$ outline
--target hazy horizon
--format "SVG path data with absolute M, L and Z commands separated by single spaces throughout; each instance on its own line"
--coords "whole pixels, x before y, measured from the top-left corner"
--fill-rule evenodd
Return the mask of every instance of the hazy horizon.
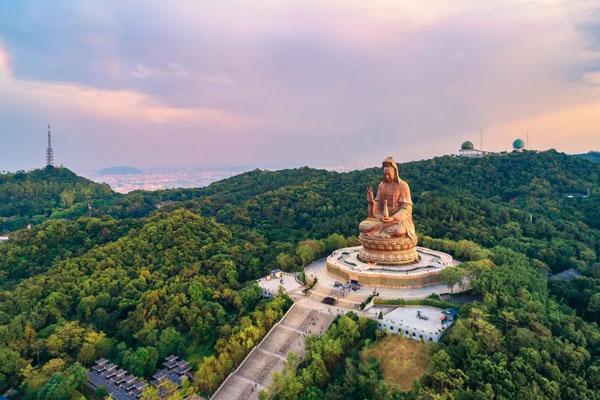
M 100 170 L 111 168 L 131 167 L 139 170 L 145 174 L 177 172 L 186 171 L 225 171 L 232 172 L 237 171 L 240 173 L 256 169 L 269 170 L 295 169 L 305 167 L 342 172 L 371 168 L 380 166 L 380 161 L 375 161 L 371 163 L 348 165 L 341 164 L 337 165 L 301 164 L 297 164 L 279 165 L 275 164 L 247 165 L 180 165 L 146 166 L 130 165 L 126 164 L 101 166 L 97 168 L 80 168 L 62 164 L 60 161 L 56 163 L 56 167 L 64 167 L 74 172 L 80 176 L 101 178 Z M 399 164 L 413 162 L 425 161 L 436 157 L 440 157 L 458 155 L 458 149 L 457 151 L 444 154 L 434 154 L 429 157 L 407 160 L 396 158 L 396 160 Z M 43 162 L 27 168 L 15 169 L 0 169 L 0 173 L 6 172 L 10 173 L 14 173 L 18 171 L 27 171 L 44 168 Z M 557 149 L 545 149 L 544 151 L 552 150 L 570 155 L 580 155 L 588 153 L 600 153 L 600 150 L 591 149 L 583 152 L 573 153 L 564 152 Z M 498 150 L 498 153 L 505 151 L 509 153 L 513 149 L 507 148 Z
M 531 148 L 541 150 L 552 148 L 569 153 L 583 153 L 600 147 L 600 5 L 593 1 L 486 1 L 430 2 L 379 0 L 368 2 L 348 0 L 274 2 L 270 1 L 214 3 L 183 0 L 168 2 L 69 1 L 37 2 L 28 0 L 0 5 L 0 148 L 0 171 L 43 167 L 47 123 L 52 125 L 56 161 L 75 171 L 91 171 L 122 164 L 139 168 L 181 168 L 208 165 L 241 165 L 282 168 L 306 165 L 323 168 L 376 166 L 389 153 L 404 162 L 455 153 L 464 139 L 479 145 L 481 127 L 484 131 L 484 149 L 492 151 L 508 150 L 513 140 L 530 133 Z

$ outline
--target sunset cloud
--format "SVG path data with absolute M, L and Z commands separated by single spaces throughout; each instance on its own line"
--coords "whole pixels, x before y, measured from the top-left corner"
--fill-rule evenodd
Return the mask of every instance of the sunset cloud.
M 592 72 L 588 73 L 583 76 L 583 80 L 587 83 L 594 86 L 599 87 L 600 87 L 600 71 L 595 71 L 597 72 Z
M 493 128 L 489 133 L 495 142 L 490 144 L 499 147 L 503 145 L 506 147 L 513 139 L 520 137 L 525 140 L 528 132 L 530 133 L 530 147 L 547 149 L 552 148 L 561 150 L 568 146 L 571 152 L 583 153 L 589 151 L 589 143 L 596 143 L 600 134 L 600 100 L 598 102 L 571 107 L 559 111 L 538 115 L 507 123 Z M 501 139 L 505 143 L 499 143 Z
M 143 4 L 116 1 L 83 3 L 58 0 L 52 3 L 20 2 L 0 6 L 0 36 L 5 48 L 0 54 L 0 71 L 6 78 L 0 82 L 0 129 L 5 133 L 0 142 L 17 150 L 0 158 L 0 169 L 38 164 L 37 155 L 29 156 L 28 145 L 39 138 L 43 141 L 44 126 L 50 121 L 57 123 L 56 142 L 72 157 L 64 162 L 91 167 L 113 164 L 223 164 L 222 152 L 237 163 L 262 166 L 321 165 L 370 165 L 391 151 L 401 161 L 455 152 L 463 139 L 477 140 L 482 127 L 489 150 L 506 150 L 513 138 L 529 130 L 538 149 L 554 147 L 571 153 L 600 147 L 600 135 L 593 135 L 596 105 L 600 102 L 598 70 L 600 63 L 600 6 L 592 0 L 547 0 L 538 2 L 469 0 L 430 2 L 383 0 L 258 1 L 250 2 L 147 1 Z M 75 149 L 83 149 L 94 156 L 79 156 Z M 119 152 L 115 152 L 113 142 L 119 141 Z
M 0 40 L 0 82 L 7 80 L 12 78 L 12 73 L 9 56 L 4 47 L 3 43 Z
M 44 110 L 54 113 L 77 113 L 85 117 L 127 119 L 140 122 L 148 121 L 153 123 L 184 122 L 202 123 L 212 125 L 231 127 L 240 127 L 248 124 L 252 120 L 246 117 L 234 116 L 225 111 L 207 107 L 202 108 L 170 107 L 163 104 L 155 98 L 136 91 L 120 90 L 108 90 L 62 82 L 37 81 L 18 79 L 13 76 L 9 62 L 9 57 L 6 51 L 0 46 L 0 90 L 3 94 L 3 98 L 0 102 L 8 105 L 16 103 L 25 103 L 31 108 Z M 170 72 L 177 71 L 177 67 L 170 63 Z

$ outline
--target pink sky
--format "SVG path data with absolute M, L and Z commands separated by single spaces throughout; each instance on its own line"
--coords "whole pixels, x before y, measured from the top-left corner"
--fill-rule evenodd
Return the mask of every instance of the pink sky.
M 43 163 L 46 124 L 53 124 L 56 160 L 78 171 L 113 165 L 154 166 L 248 165 L 253 166 L 373 166 L 390 153 L 402 162 L 455 152 L 464 139 L 479 143 L 479 130 L 484 128 L 486 150 L 505 150 L 515 138 L 530 132 L 533 148 L 577 152 L 600 149 L 600 7 L 595 1 L 407 1 L 387 0 L 355 1 L 251 1 L 207 2 L 191 1 L 102 2 L 24 1 L 0 8 L 0 170 L 38 167 Z

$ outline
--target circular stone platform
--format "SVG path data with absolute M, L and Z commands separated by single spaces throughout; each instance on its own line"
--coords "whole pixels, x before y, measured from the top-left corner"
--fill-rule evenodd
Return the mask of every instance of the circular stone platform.
M 401 265 L 374 263 L 368 263 L 360 260 L 359 255 L 363 247 L 361 246 L 338 249 L 327 258 L 327 272 L 345 282 L 355 281 L 364 286 L 398 288 L 422 287 L 441 283 L 440 273 L 447 266 L 456 265 L 449 254 L 417 246 L 419 261 L 411 264 Z

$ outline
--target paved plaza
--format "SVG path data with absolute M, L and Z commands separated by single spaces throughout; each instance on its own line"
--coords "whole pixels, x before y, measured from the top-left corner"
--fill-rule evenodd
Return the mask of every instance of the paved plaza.
M 288 294 L 293 292 L 299 289 L 303 286 L 297 279 L 294 274 L 288 273 L 278 273 L 279 276 L 269 275 L 266 277 L 259 279 L 257 282 L 263 291 L 263 295 L 266 297 L 273 297 L 278 294 L 280 287 Z
M 425 298 L 433 294 L 443 294 L 450 293 L 450 289 L 445 284 L 436 284 L 428 286 L 413 288 L 385 288 L 379 287 L 361 286 L 359 290 L 347 292 L 346 297 L 349 294 L 358 297 L 366 298 L 376 291 L 381 299 L 396 299 L 400 298 L 409 299 L 414 299 Z M 332 275 L 327 272 L 327 258 L 322 258 L 308 265 L 305 269 L 305 273 L 308 279 L 317 278 L 317 284 L 320 288 L 316 289 L 317 292 L 324 293 L 339 289 L 335 285 L 336 282 L 341 282 L 341 279 Z M 457 284 L 453 289 L 454 293 L 460 292 L 460 288 Z
M 360 260 L 358 256 L 361 250 L 361 246 L 355 247 L 343 248 L 335 251 L 327 258 L 330 263 L 338 264 L 341 268 L 349 270 L 366 273 L 392 273 L 404 275 L 414 275 L 422 273 L 426 271 L 434 271 L 442 269 L 447 266 L 453 265 L 453 258 L 448 254 L 421 247 L 417 247 L 417 251 L 420 259 L 416 262 L 404 265 L 392 265 L 368 263 Z

